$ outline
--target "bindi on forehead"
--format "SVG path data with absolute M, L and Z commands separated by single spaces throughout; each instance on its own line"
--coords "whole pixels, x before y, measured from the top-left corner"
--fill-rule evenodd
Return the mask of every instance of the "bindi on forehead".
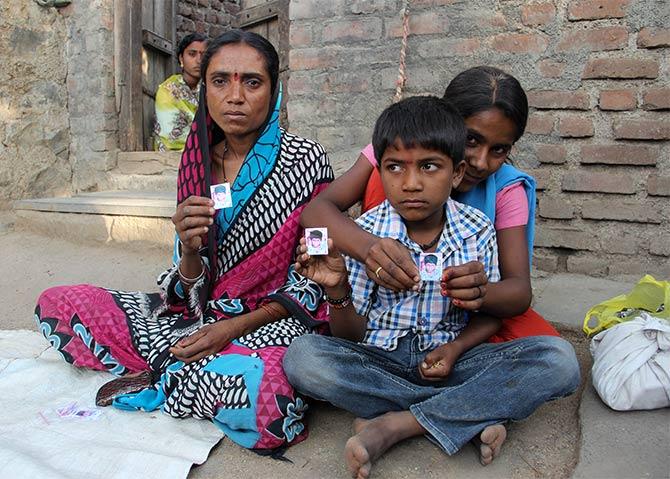
M 234 81 L 239 81 L 240 77 L 239 73 L 234 71 L 233 76 Z

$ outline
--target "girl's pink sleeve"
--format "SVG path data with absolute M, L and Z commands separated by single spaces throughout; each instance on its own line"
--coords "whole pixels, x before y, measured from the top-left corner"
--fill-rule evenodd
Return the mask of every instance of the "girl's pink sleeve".
M 361 152 L 362 155 L 366 157 L 373 167 L 377 168 L 377 159 L 375 158 L 373 145 L 372 144 L 368 144 Z
M 529 210 L 527 197 L 522 183 L 518 182 L 508 186 L 499 191 L 496 196 L 496 208 L 495 229 L 499 230 L 519 226 L 527 225 L 528 221 Z

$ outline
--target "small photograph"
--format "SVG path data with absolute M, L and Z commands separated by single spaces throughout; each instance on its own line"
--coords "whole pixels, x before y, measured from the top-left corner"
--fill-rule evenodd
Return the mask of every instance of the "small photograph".
M 328 255 L 328 235 L 327 228 L 307 228 L 305 231 L 305 237 L 307 248 L 307 252 L 310 256 L 323 255 Z
M 217 209 L 221 209 L 228 208 L 232 207 L 232 200 L 230 188 L 230 183 L 221 183 L 219 184 L 213 185 L 210 187 L 211 199 L 215 201 L 214 208 Z
M 420 276 L 423 281 L 441 281 L 443 259 L 441 253 L 421 253 L 419 263 Z

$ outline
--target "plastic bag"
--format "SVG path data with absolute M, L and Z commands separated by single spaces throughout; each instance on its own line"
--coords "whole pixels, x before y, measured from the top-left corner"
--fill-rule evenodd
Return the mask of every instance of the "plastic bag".
M 590 350 L 593 357 L 592 378 L 593 385 L 603 401 L 613 409 L 622 411 L 626 410 L 653 409 L 670 406 L 670 322 L 644 313 L 635 318 L 598 333 L 591 341 Z
M 636 285 L 630 293 L 617 296 L 596 305 L 587 312 L 583 324 L 583 331 L 590 336 L 622 322 L 638 317 L 642 312 L 646 312 L 656 317 L 670 320 L 670 281 L 658 281 L 649 275 L 645 275 Z

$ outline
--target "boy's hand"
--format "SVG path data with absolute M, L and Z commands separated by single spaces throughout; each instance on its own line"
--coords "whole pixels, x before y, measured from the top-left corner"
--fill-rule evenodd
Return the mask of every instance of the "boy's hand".
M 334 247 L 332 239 L 328 239 L 329 255 L 310 256 L 307 252 L 307 248 L 305 238 L 301 238 L 296 254 L 295 270 L 300 274 L 327 288 L 331 288 L 345 284 L 348 280 L 348 276 L 345 262 L 338 250 Z
M 419 373 L 423 379 L 431 381 L 441 381 L 446 379 L 451 372 L 454 365 L 462 353 L 462 351 L 458 344 L 451 343 L 444 344 L 427 354 L 423 361 L 419 366 Z
M 442 295 L 450 297 L 454 305 L 460 308 L 472 311 L 478 310 L 482 307 L 486 293 L 486 287 L 488 279 L 485 273 L 483 264 L 477 261 L 472 261 L 461 265 L 448 267 L 443 272 L 442 279 L 440 283 Z

